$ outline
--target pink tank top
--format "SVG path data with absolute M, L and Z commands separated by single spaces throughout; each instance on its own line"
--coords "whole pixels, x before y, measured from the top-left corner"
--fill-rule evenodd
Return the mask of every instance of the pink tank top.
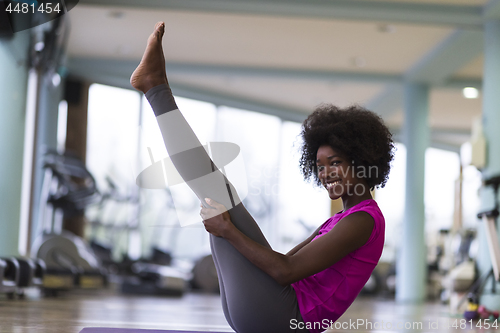
M 330 267 L 322 271 L 292 284 L 297 296 L 299 308 L 304 321 L 317 329 L 308 329 L 312 333 L 317 333 L 324 330 L 322 323 L 324 319 L 334 322 L 347 310 L 364 286 L 378 262 L 383 249 L 385 234 L 385 219 L 374 199 L 365 200 L 345 211 L 336 214 L 325 222 L 314 240 L 331 230 L 343 217 L 358 211 L 368 212 L 374 218 L 374 227 L 370 237 L 366 244 L 352 252 Z

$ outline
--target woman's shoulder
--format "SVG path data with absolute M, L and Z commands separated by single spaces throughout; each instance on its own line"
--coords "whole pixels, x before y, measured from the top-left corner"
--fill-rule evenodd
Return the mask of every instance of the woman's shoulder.
M 374 221 L 376 225 L 383 224 L 384 222 L 384 218 L 381 211 L 378 206 L 378 205 L 374 199 L 367 199 L 348 209 L 344 211 L 337 213 L 333 216 L 328 219 L 320 228 L 320 234 L 327 232 L 333 228 L 336 224 L 350 216 L 349 220 L 354 217 L 363 216 L 367 217 L 369 215 Z M 368 214 L 366 215 L 360 212 Z
M 361 211 L 365 212 L 369 214 L 376 220 L 384 219 L 383 215 L 377 203 L 374 199 L 367 199 L 354 206 L 345 213 L 352 214 Z
M 370 244 L 374 239 L 378 239 L 382 241 L 382 244 L 385 236 L 385 219 L 377 203 L 374 199 L 370 199 L 364 201 L 360 203 L 358 208 L 354 210 L 353 209 L 352 213 L 361 212 L 368 214 L 372 217 L 374 222 L 372 232 L 370 237 L 366 244 Z

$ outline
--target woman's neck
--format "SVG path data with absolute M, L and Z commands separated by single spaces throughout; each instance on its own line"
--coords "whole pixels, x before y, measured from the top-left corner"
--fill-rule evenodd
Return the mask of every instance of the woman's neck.
M 372 199 L 372 196 L 369 190 L 368 192 L 363 194 L 364 195 L 356 196 L 356 195 L 345 197 L 342 198 L 343 206 L 343 212 L 344 212 L 348 209 L 349 209 L 363 201 L 366 200 Z

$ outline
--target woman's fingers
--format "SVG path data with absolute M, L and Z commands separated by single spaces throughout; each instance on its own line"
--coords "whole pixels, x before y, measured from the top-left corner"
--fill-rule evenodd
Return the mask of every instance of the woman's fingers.
M 222 204 L 219 203 L 212 199 L 208 198 L 206 198 L 205 201 L 212 207 L 222 212 L 227 211 L 226 207 Z
M 200 211 L 200 216 L 201 216 L 203 220 L 207 220 L 211 218 L 219 215 L 223 213 L 225 211 L 220 211 L 219 209 L 213 208 L 207 208 L 203 207 Z
M 200 210 L 200 216 L 202 217 L 204 226 L 207 231 L 215 236 L 219 237 L 223 237 L 222 234 L 224 230 L 228 229 L 228 224 L 231 224 L 230 217 L 225 206 L 213 200 L 206 198 L 205 200 L 209 206 L 209 207 L 202 206 Z
M 201 204 L 200 215 L 206 230 L 216 236 L 220 235 L 216 232 L 215 232 L 222 221 L 226 221 L 223 214 L 227 212 L 227 210 L 225 206 L 211 199 L 207 198 L 205 200 L 211 207 L 205 207 Z M 219 217 L 212 221 L 210 220 L 215 217 Z

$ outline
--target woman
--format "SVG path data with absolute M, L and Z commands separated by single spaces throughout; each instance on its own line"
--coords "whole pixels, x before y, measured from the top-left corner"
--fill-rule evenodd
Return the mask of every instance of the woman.
M 161 41 L 164 33 L 164 22 L 159 22 L 149 39 L 143 58 L 131 78 L 131 85 L 145 94 L 155 113 L 168 152 L 178 172 L 202 202 L 201 214 L 206 229 L 210 234 L 211 251 L 218 273 L 223 311 L 230 326 L 238 333 L 320 332 L 324 330 L 342 315 L 364 286 L 380 257 L 384 240 L 384 218 L 369 191 L 376 186 L 383 186 L 387 179 L 393 154 L 391 135 L 378 116 L 357 106 L 344 111 L 328 105 L 319 108 L 303 122 L 302 133 L 304 141 L 300 163 L 305 179 L 313 177 L 318 185 L 324 186 L 332 200 L 341 198 L 344 209 L 325 222 L 308 238 L 285 255 L 273 251 L 256 223 L 244 207 L 233 186 L 213 163 L 178 109 L 168 84 Z

